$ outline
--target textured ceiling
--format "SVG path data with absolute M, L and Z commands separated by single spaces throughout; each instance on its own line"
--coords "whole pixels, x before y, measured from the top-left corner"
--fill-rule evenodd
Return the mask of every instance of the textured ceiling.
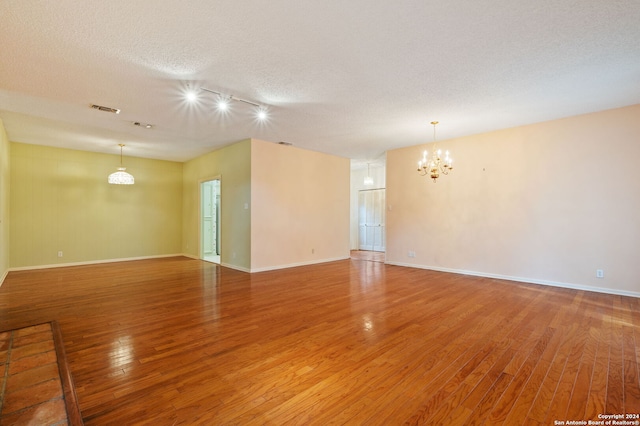
M 0 114 L 10 139 L 14 141 L 117 154 L 119 142 L 126 144 L 125 155 L 183 161 L 249 136 L 273 142 L 286 141 L 299 147 L 364 160 L 379 158 L 385 150 L 432 141 L 431 120 L 439 120 L 438 139 L 443 139 L 640 103 L 640 0 L 478 0 L 318 1 L 178 0 L 89 2 L 82 0 L 3 0 L 0 4 Z M 214 95 L 201 91 L 198 104 L 187 104 L 183 98 L 186 87 L 210 89 L 269 106 L 270 121 L 257 124 L 250 105 L 235 101 L 232 112 L 223 116 L 214 107 Z M 118 116 L 88 108 L 91 103 L 122 109 Z M 133 126 L 134 121 L 154 124 L 152 130 Z

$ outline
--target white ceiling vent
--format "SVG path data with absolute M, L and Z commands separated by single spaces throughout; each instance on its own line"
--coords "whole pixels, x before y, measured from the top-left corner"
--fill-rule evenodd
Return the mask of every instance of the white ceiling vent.
M 91 104 L 91 108 L 101 111 L 106 112 L 115 113 L 113 114 L 118 114 L 120 113 L 120 109 L 113 108 L 99 105 L 93 104 Z

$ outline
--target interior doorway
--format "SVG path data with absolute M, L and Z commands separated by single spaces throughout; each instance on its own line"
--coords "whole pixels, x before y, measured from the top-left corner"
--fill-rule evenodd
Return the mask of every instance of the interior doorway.
M 381 252 L 385 252 L 385 189 L 374 189 L 370 190 L 363 190 L 359 191 L 358 203 L 359 207 L 359 250 L 363 250 Z
M 200 200 L 201 210 L 201 251 L 201 259 L 219 264 L 220 262 L 220 236 L 221 232 L 220 225 L 220 193 L 221 186 L 219 178 L 201 182 L 201 196 Z

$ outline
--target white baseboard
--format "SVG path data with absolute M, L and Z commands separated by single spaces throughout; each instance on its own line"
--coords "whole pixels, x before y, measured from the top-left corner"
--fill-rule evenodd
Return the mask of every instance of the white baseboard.
M 232 264 L 220 262 L 219 265 L 223 267 L 247 273 L 254 273 L 275 270 L 283 269 L 292 267 L 309 265 L 319 263 L 324 263 L 337 260 L 344 260 L 348 258 L 336 258 L 334 259 L 322 260 L 318 261 L 306 262 L 291 264 L 273 266 L 269 267 L 259 268 L 248 268 Z M 208 262 L 208 261 L 192 255 L 184 254 L 184 256 L 197 260 Z
M 254 268 L 250 269 L 250 273 L 263 272 L 289 268 L 303 266 L 332 262 L 335 261 L 346 260 L 351 257 L 347 256 L 345 257 L 340 257 L 324 259 L 308 261 L 295 263 L 272 266 L 259 268 Z
M 543 285 L 564 288 L 602 293 L 640 298 L 640 292 L 634 292 L 630 291 L 606 288 L 594 287 L 576 284 L 567 283 L 529 278 L 508 276 L 504 275 L 471 271 L 437 267 L 404 263 L 400 262 L 391 262 L 387 261 L 386 264 L 399 266 L 438 271 L 443 272 L 467 275 L 505 280 L 531 284 Z
M 220 267 L 221 266 L 239 271 L 247 273 L 251 273 L 252 271 L 248 268 L 243 267 L 236 265 L 224 263 L 220 263 Z
M 190 256 L 179 253 L 175 254 L 158 255 L 123 258 L 108 259 L 74 262 L 54 264 L 40 265 L 20 267 L 15 267 L 9 268 L 9 272 L 14 271 L 19 271 L 43 269 L 56 268 L 62 267 L 77 266 L 97 264 L 120 262 L 140 260 L 159 258 Z
M 442 272 L 490 278 L 524 283 L 542 285 L 579 290 L 633 297 L 640 298 L 640 292 L 635 292 L 623 290 L 596 287 L 523 277 L 519 277 L 465 270 L 456 269 L 387 261 L 386 264 L 390 265 L 437 271 Z M 179 257 L 186 257 L 197 260 L 202 260 L 197 257 L 189 254 L 182 253 L 172 254 L 110 259 L 43 265 L 30 266 L 24 267 L 13 267 L 4 272 L 0 280 L 1 287 L 9 272 L 16 271 L 32 270 L 107 263 L 141 260 L 158 258 Z M 248 273 L 255 273 L 330 262 L 350 259 L 347 257 L 337 257 L 332 258 L 265 267 L 261 268 L 246 268 L 231 264 L 221 263 L 220 265 L 224 267 Z

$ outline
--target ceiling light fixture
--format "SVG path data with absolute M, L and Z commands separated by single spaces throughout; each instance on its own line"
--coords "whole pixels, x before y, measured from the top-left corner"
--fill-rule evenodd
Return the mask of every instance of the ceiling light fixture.
M 194 102 L 196 101 L 198 97 L 196 92 L 193 90 L 188 90 L 185 95 L 186 99 L 190 102 Z
M 364 185 L 369 186 L 373 185 L 374 181 L 372 177 L 370 175 L 370 163 L 367 163 L 367 175 L 364 179 Z
M 119 114 L 121 110 L 120 109 L 103 106 L 95 104 L 91 104 L 90 107 L 97 110 L 110 113 Z
M 228 110 L 229 106 L 229 101 L 227 98 L 221 97 L 218 100 L 217 104 L 217 108 L 222 111 L 224 111 Z
M 268 118 L 268 114 L 266 109 L 263 107 L 259 107 L 258 111 L 257 112 L 257 118 L 261 121 L 265 120 Z
M 418 161 L 418 171 L 421 176 L 429 175 L 435 184 L 441 173 L 447 175 L 453 170 L 452 159 L 449 154 L 449 151 L 446 151 L 444 160 L 441 157 L 441 150 L 437 149 L 436 144 L 436 126 L 439 121 L 432 121 L 433 129 L 433 143 L 434 141 L 433 149 L 433 153 L 430 160 L 426 150 L 424 151 L 422 160 Z
M 118 167 L 117 171 L 113 173 L 108 176 L 108 184 L 117 184 L 130 185 L 134 184 L 134 177 L 130 174 L 126 172 L 126 168 L 122 166 L 122 150 L 125 145 L 123 144 L 119 144 L 120 148 L 120 167 Z
M 226 111 L 230 108 L 232 100 L 233 101 L 239 102 L 250 105 L 256 108 L 256 117 L 261 121 L 268 120 L 268 108 L 264 105 L 259 104 L 248 100 L 231 95 L 227 96 L 220 92 L 206 88 L 202 87 L 201 86 L 200 90 L 205 92 L 212 93 L 218 96 L 217 108 L 222 111 Z M 188 94 L 193 92 L 187 92 L 187 99 L 191 100 Z

